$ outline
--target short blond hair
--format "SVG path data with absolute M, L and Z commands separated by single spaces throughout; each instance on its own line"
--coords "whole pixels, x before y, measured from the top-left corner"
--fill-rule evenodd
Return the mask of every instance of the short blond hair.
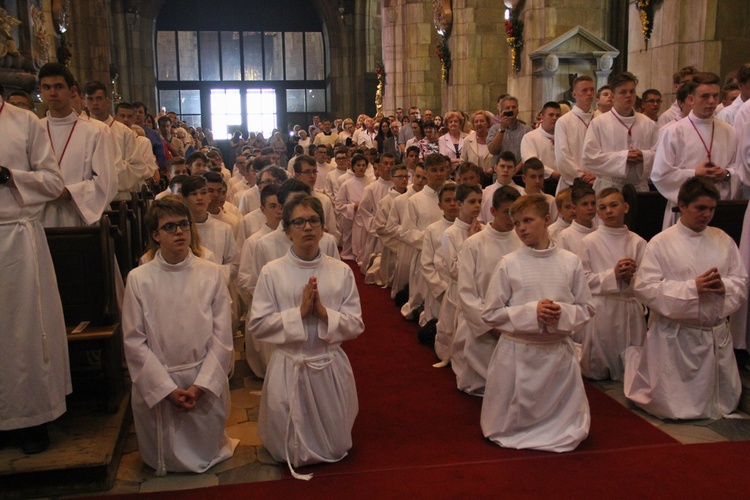
M 511 206 L 509 210 L 510 217 L 512 217 L 519 213 L 529 210 L 534 210 L 540 217 L 546 217 L 549 213 L 549 207 L 546 197 L 540 194 L 535 194 L 531 195 L 525 195 L 516 200 Z

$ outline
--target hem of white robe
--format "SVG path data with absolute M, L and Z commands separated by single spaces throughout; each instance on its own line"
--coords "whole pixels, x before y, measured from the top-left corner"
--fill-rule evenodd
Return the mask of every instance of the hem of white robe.
M 66 403 L 64 399 L 57 405 L 53 408 L 43 413 L 31 416 L 11 419 L 4 419 L 0 420 L 0 431 L 7 431 L 32 427 L 53 421 L 62 415 L 66 412 Z

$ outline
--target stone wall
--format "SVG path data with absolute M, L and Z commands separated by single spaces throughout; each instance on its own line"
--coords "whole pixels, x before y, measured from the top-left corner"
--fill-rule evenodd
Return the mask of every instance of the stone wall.
M 610 13 L 608 0 L 573 1 L 567 0 L 528 0 L 523 3 L 519 18 L 524 22 L 524 44 L 521 55 L 522 59 L 521 69 L 517 74 L 509 69 L 508 92 L 519 98 L 520 118 L 529 123 L 542 104 L 540 97 L 533 96 L 532 68 L 528 55 L 540 47 L 579 25 L 587 29 L 595 35 L 608 41 L 609 36 L 607 19 Z
M 661 90 L 665 101 L 662 105 L 662 111 L 674 102 L 674 91 L 672 85 L 672 74 L 682 67 L 692 64 L 700 69 L 717 73 L 723 77 L 726 73 L 736 70 L 741 64 L 750 60 L 750 3 L 745 0 L 692 0 L 688 2 L 677 0 L 664 0 L 656 4 L 653 33 L 647 48 L 642 36 L 639 13 L 633 4 L 629 9 L 629 69 L 639 77 L 639 89 L 656 88 Z

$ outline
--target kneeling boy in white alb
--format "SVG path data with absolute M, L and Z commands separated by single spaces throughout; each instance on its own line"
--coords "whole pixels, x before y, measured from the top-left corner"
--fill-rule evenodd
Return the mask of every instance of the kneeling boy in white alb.
M 549 209 L 546 199 L 540 195 L 523 196 L 512 205 L 511 212 L 516 232 L 525 246 L 503 257 L 493 274 L 482 318 L 500 337 L 488 367 L 487 380 L 481 414 L 481 425 L 484 436 L 503 447 L 561 452 L 573 450 L 587 437 L 590 425 L 590 415 L 575 348 L 569 336 L 584 326 L 594 314 L 592 300 L 580 259 L 569 252 L 559 248 L 548 238 Z

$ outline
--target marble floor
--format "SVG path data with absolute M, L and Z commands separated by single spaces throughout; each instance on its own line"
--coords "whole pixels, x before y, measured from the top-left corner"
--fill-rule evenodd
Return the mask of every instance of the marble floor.
M 240 443 L 233 457 L 202 474 L 169 474 L 165 477 L 156 477 L 153 470 L 141 462 L 134 429 L 130 430 L 117 474 L 114 487 L 110 491 L 96 493 L 96 495 L 167 491 L 198 488 L 227 484 L 277 480 L 281 477 L 281 466 L 274 461 L 263 447 L 257 433 L 257 421 L 262 381 L 254 377 L 244 358 L 244 339 L 238 336 L 235 340 L 235 371 L 230 381 L 232 397 L 232 409 L 227 425 L 227 432 L 230 437 L 240 439 Z M 740 412 L 722 420 L 668 421 L 658 419 L 629 404 L 623 396 L 622 382 L 600 381 L 593 384 L 638 415 L 684 444 L 701 443 L 750 439 L 750 415 Z M 745 388 L 750 387 L 750 373 L 744 372 Z

